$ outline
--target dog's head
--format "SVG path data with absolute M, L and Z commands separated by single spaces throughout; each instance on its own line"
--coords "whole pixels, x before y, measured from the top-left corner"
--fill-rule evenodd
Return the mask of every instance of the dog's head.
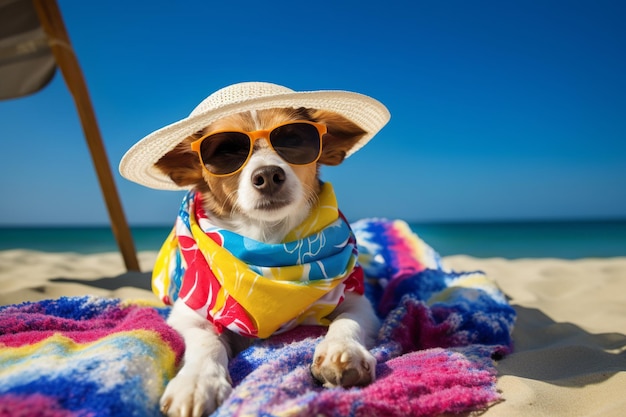
M 193 135 L 185 139 L 158 161 L 156 166 L 179 186 L 192 187 L 202 194 L 205 209 L 226 226 L 240 233 L 263 241 L 280 241 L 287 232 L 304 220 L 317 198 L 320 187 L 319 177 L 319 164 L 338 165 L 343 161 L 347 153 L 366 133 L 360 127 L 338 114 L 320 110 L 300 108 L 296 109 L 272 109 L 240 113 L 220 119 Z M 324 125 L 327 133 L 322 136 L 321 154 L 316 163 L 301 165 L 290 164 L 278 155 L 270 145 L 268 138 L 261 137 L 254 142 L 252 153 L 244 167 L 231 175 L 214 175 L 204 168 L 199 155 L 192 149 L 191 144 L 201 138 L 216 132 L 236 131 L 247 132 L 270 130 L 290 121 L 309 121 Z

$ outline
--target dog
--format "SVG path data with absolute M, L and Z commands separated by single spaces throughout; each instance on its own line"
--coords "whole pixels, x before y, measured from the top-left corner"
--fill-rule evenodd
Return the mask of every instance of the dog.
M 320 166 L 337 166 L 366 138 L 373 134 L 338 112 L 306 106 L 298 107 L 295 99 L 293 107 L 247 108 L 244 104 L 239 105 L 239 111 L 221 115 L 178 142 L 153 163 L 153 171 L 163 175 L 179 188 L 191 190 L 213 227 L 231 232 L 244 238 L 270 245 L 280 245 L 297 226 L 305 222 L 319 202 L 325 185 L 320 178 Z M 180 297 L 174 303 L 167 323 L 184 338 L 186 348 L 181 369 L 167 386 L 160 402 L 162 412 L 170 416 L 201 416 L 213 412 L 230 394 L 232 386 L 228 371 L 228 360 L 255 339 L 226 328 L 219 328 Z M 375 379 L 376 360 L 368 350 L 376 335 L 380 323 L 367 297 L 355 290 L 341 295 L 341 300 L 325 318 L 330 322 L 326 335 L 316 348 L 310 368 L 311 376 L 325 387 L 347 387 L 367 385 Z M 384 120 L 386 110 L 377 109 Z M 124 160 L 120 169 L 124 173 Z

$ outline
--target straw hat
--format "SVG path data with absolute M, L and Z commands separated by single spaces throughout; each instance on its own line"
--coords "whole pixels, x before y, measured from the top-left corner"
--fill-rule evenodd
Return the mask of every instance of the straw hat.
M 297 92 L 285 87 L 269 83 L 259 82 L 246 82 L 232 85 L 219 90 L 210 95 L 195 108 L 188 117 L 164 127 L 148 135 L 134 145 L 122 158 L 119 168 L 121 175 L 132 181 L 151 188 L 169 190 L 182 189 L 153 165 L 186 137 L 200 130 L 215 121 L 226 116 L 247 111 L 277 108 L 297 108 L 302 107 L 332 111 L 346 117 L 368 133 L 348 151 L 347 157 L 363 146 L 388 122 L 390 115 L 386 107 L 374 99 L 357 93 L 342 91 L 311 91 Z

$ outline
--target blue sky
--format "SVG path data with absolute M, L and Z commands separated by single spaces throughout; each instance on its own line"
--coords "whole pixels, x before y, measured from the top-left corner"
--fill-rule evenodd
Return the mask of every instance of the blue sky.
M 495 1 L 319 1 L 314 3 L 241 1 L 106 1 L 58 0 L 71 40 L 83 69 L 128 220 L 132 224 L 172 224 L 182 195 L 177 192 L 151 190 L 124 180 L 117 172 L 118 161 L 131 145 L 152 131 L 183 118 L 212 91 L 239 81 L 270 81 L 298 90 L 335 89 L 355 91 L 376 97 L 391 110 L 392 120 L 369 144 L 339 167 L 323 168 L 323 178 L 334 183 L 342 210 L 351 219 L 375 215 L 417 221 L 611 218 L 626 217 L 626 35 L 626 3 L 621 1 Z M 74 105 L 59 73 L 47 88 L 30 97 L 0 102 L 0 194 L 0 224 L 106 224 L 108 219 Z

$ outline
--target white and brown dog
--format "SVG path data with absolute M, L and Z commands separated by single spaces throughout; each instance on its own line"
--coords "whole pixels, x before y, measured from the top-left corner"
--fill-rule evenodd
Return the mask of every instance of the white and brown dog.
M 120 170 L 125 177 L 141 184 L 160 189 L 192 189 L 201 196 L 202 208 L 216 225 L 250 239 L 271 244 L 283 242 L 288 233 L 305 220 L 316 203 L 322 186 L 319 177 L 319 165 L 337 165 L 371 139 L 390 118 L 385 106 L 370 98 L 354 93 L 338 91 L 295 92 L 284 87 L 266 83 L 241 83 L 219 90 L 200 104 L 188 118 L 155 132 L 136 144 L 122 159 Z M 174 304 L 168 323 L 182 335 L 186 346 L 182 367 L 174 379 L 169 382 L 161 400 L 162 410 L 170 416 L 198 416 L 212 413 L 232 390 L 228 369 L 228 359 L 248 343 L 247 339 L 227 330 L 219 334 L 212 323 L 179 298 Z M 346 292 L 343 300 L 327 318 L 331 321 L 327 334 L 316 348 L 310 368 L 312 375 L 326 387 L 366 385 L 374 380 L 376 361 L 367 349 L 378 329 L 378 320 L 368 299 L 354 292 Z

